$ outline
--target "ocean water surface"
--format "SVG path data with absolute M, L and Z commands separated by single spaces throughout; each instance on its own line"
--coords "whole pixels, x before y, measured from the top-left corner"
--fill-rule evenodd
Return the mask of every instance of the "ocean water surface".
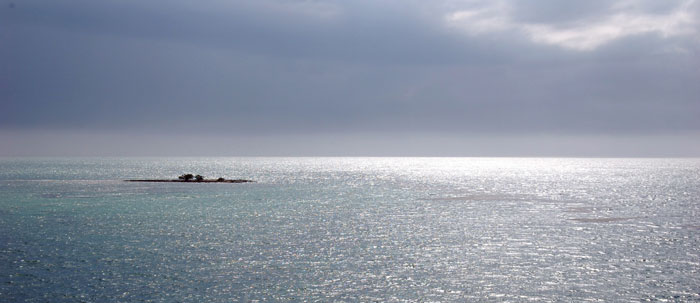
M 0 158 L 0 302 L 181 302 L 282 301 L 397 302 L 534 301 L 700 301 L 700 159 L 427 158 L 58 158 L 32 159 Z M 137 178 L 174 178 L 184 172 L 213 177 L 254 179 L 257 183 L 233 184 L 131 183 L 122 180 Z

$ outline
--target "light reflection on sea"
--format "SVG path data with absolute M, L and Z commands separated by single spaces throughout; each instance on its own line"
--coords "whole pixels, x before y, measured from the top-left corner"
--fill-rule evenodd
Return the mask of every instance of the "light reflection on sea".
M 700 159 L 372 158 L 173 158 L 116 159 L 106 158 L 48 159 L 0 159 L 0 301 L 101 302 L 105 301 L 218 302 L 260 300 L 277 301 L 571 301 L 700 300 Z M 244 178 L 259 181 L 252 184 L 125 183 L 120 180 L 132 178 L 170 178 L 186 172 L 202 174 L 209 177 Z

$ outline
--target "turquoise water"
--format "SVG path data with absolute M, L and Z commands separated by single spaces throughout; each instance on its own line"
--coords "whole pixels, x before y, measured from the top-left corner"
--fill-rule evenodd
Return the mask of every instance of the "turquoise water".
M 0 159 L 0 302 L 118 302 L 355 301 L 407 302 L 432 301 L 632 301 L 649 300 L 700 301 L 700 159 L 372 158 L 104 158 L 75 158 L 71 159 Z M 128 183 L 120 180 L 135 178 L 171 178 L 189 172 L 209 177 L 244 178 L 259 181 L 251 184 Z

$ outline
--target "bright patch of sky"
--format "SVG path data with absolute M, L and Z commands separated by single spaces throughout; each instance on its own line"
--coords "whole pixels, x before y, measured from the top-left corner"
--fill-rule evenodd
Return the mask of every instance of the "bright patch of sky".
M 513 9 L 507 1 L 494 1 L 479 8 L 460 10 L 448 14 L 445 18 L 449 25 L 463 30 L 467 33 L 473 35 L 480 35 L 504 31 L 513 31 L 528 36 L 533 42 L 552 45 L 579 51 L 591 51 L 610 42 L 630 36 L 645 34 L 655 34 L 665 38 L 674 36 L 685 35 L 690 36 L 698 34 L 698 22 L 691 12 L 696 1 L 686 1 L 679 4 L 669 12 L 663 13 L 647 13 L 638 9 L 641 1 L 625 0 L 613 3 L 604 15 L 588 17 L 559 24 L 536 23 L 518 22 L 512 18 Z

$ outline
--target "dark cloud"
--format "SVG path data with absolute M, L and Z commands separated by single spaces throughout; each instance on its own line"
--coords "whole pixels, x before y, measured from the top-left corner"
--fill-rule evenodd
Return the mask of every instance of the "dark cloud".
M 371 133 L 392 134 L 402 133 L 519 135 L 548 134 L 579 136 L 692 134 L 700 131 L 699 44 L 694 26 L 699 16 L 695 2 L 595 1 L 571 5 L 550 1 L 527 5 L 525 1 L 449 1 L 425 3 L 420 1 L 235 1 L 188 2 L 184 1 L 26 1 L 0 8 L 0 52 L 0 130 L 94 129 L 128 134 L 143 130 L 164 133 L 255 135 L 332 133 L 339 134 Z M 614 37 L 598 29 L 612 27 L 622 29 Z

